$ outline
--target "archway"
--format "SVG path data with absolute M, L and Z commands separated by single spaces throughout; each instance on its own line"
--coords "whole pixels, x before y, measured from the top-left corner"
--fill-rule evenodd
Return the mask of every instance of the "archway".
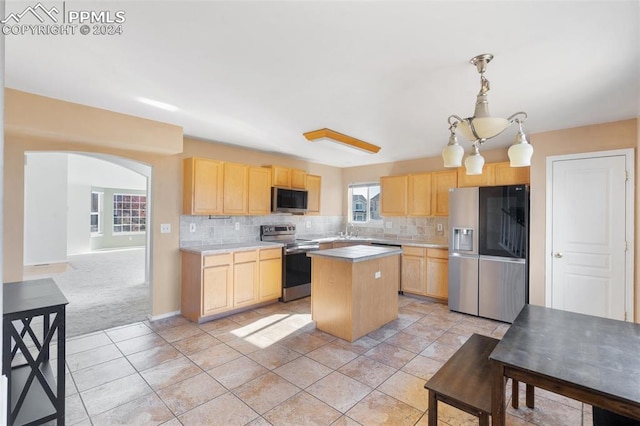
M 67 336 L 73 336 L 144 320 L 151 313 L 151 220 L 150 213 L 152 169 L 149 165 L 119 157 L 95 153 L 63 151 L 30 151 L 25 153 L 24 253 L 25 279 L 50 275 L 71 301 L 67 308 Z

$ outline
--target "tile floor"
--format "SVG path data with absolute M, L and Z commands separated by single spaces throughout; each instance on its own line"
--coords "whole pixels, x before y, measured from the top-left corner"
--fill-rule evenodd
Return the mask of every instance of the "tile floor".
M 198 325 L 178 317 L 152 322 L 137 323 L 68 339 L 66 360 L 67 368 L 66 425 L 99 425 L 116 424 L 139 425 L 378 425 L 427 425 L 428 399 L 424 384 L 473 332 L 501 338 L 509 325 L 451 312 L 444 305 L 401 295 L 398 319 L 352 343 L 335 338 L 316 329 L 311 319 L 309 298 L 283 304 L 279 303 Z M 591 424 L 590 409 L 578 402 L 536 389 L 536 410 L 527 409 L 523 399 L 518 410 L 508 409 L 507 423 L 511 425 L 570 425 Z M 439 407 L 439 425 L 477 425 L 477 419 L 444 404 Z

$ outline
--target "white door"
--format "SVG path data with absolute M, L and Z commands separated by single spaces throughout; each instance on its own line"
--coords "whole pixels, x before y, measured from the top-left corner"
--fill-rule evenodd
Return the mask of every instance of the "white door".
M 628 282 L 628 267 L 627 248 L 628 228 L 633 226 L 627 215 L 633 217 L 633 210 L 629 213 L 630 200 L 626 185 L 631 185 L 626 175 L 632 166 L 633 155 L 629 158 L 624 152 L 614 151 L 612 156 L 605 153 L 592 153 L 590 157 L 551 160 L 551 249 L 549 253 L 551 268 L 550 305 L 547 297 L 547 305 L 558 309 L 622 320 L 634 320 L 628 307 L 633 305 L 632 282 Z

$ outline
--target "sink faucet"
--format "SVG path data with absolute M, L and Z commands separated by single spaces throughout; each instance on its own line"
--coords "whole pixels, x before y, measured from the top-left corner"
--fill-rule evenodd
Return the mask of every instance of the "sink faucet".
M 355 235 L 355 227 L 353 223 L 350 223 L 348 222 L 345 227 L 345 236 L 349 237 L 350 236 Z M 350 226 L 352 231 L 350 234 L 349 230 L 349 228 Z

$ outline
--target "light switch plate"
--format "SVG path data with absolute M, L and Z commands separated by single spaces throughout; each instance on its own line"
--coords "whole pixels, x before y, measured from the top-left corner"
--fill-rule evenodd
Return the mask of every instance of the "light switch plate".
M 236 231 L 240 230 L 240 224 L 239 222 L 235 222 L 235 229 Z
M 196 224 L 194 223 L 190 223 L 189 229 L 192 233 L 196 231 Z
M 374 275 L 375 279 L 377 279 L 381 278 L 381 273 L 380 271 L 376 271 Z
M 163 233 L 170 233 L 171 231 L 171 224 L 161 224 L 160 227 L 160 232 Z
M 392 227 L 392 223 L 391 221 L 387 221 L 386 223 L 385 221 L 385 226 L 387 229 L 391 229 Z

